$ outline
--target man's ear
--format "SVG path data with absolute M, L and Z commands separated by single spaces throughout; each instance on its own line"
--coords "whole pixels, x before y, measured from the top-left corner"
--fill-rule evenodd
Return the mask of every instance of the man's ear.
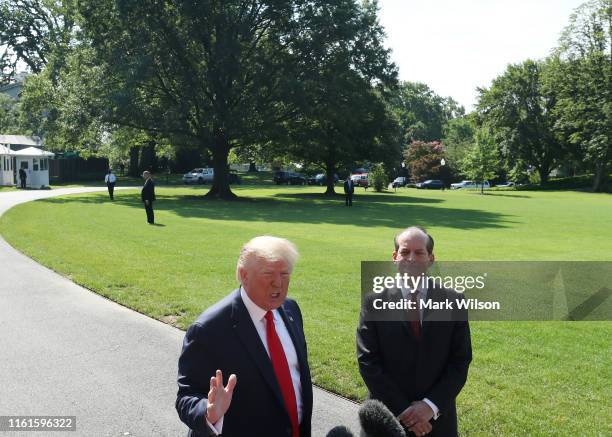
M 239 271 L 239 273 L 241 284 L 244 284 L 248 276 L 247 271 L 247 269 L 243 267 L 240 267 L 238 271 Z
M 397 257 L 398 254 L 396 250 L 395 249 L 392 253 L 392 257 L 393 261 L 396 261 Z
M 434 263 L 435 259 L 435 254 L 434 256 L 433 251 L 430 255 L 429 253 L 429 266 L 430 266 Z

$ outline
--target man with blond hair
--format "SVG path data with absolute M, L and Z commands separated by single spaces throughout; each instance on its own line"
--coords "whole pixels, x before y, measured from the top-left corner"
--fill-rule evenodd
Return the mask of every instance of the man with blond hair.
M 261 436 L 309 437 L 311 433 L 312 399 L 312 388 L 301 312 L 296 302 L 287 297 L 290 277 L 299 254 L 296 248 L 289 240 L 268 236 L 261 236 L 252 239 L 243 246 L 237 264 L 236 275 L 240 287 L 201 314 L 186 333 L 179 362 L 176 408 L 180 418 L 190 429 L 189 437 L 222 435 L 226 437 Z M 229 376 L 224 384 L 224 374 Z

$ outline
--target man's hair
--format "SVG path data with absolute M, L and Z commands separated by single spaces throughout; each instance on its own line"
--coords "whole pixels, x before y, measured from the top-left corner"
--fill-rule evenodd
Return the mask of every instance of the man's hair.
M 394 245 L 396 252 L 399 248 L 399 238 L 403 235 L 407 233 L 411 233 L 415 231 L 418 231 L 424 234 L 427 238 L 426 248 L 428 253 L 432 254 L 434 247 L 434 239 L 428 233 L 424 227 L 418 226 L 412 226 L 405 229 L 399 233 L 394 237 Z
M 299 256 L 296 246 L 293 243 L 286 239 L 270 236 L 258 236 L 247 242 L 242 248 L 237 262 L 236 275 L 238 282 L 241 282 L 239 270 L 247 267 L 257 260 L 273 261 L 277 261 L 281 260 L 286 262 L 291 272 Z

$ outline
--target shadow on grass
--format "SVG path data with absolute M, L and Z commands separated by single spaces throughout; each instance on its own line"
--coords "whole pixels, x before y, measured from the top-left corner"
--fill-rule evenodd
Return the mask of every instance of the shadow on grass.
M 477 193 L 480 195 L 490 196 L 497 197 L 501 197 L 520 198 L 532 198 L 532 196 L 521 194 L 511 194 L 496 192 L 486 192 L 483 194 Z
M 198 218 L 213 220 L 280 222 L 300 224 L 328 224 L 349 225 L 365 227 L 384 227 L 401 228 L 409 225 L 438 226 L 462 229 L 499 228 L 507 227 L 513 222 L 510 216 L 494 212 L 477 209 L 459 209 L 440 206 L 446 200 L 380 194 L 356 197 L 353 207 L 345 207 L 343 195 L 330 196 L 314 193 L 291 193 L 262 197 L 244 197 L 229 201 L 210 200 L 199 195 L 167 195 L 162 192 L 157 195 L 157 200 L 154 205 L 156 211 L 168 211 L 181 217 Z M 59 197 L 39 200 L 51 204 L 100 204 L 110 203 L 103 192 L 95 195 Z M 138 193 L 124 193 L 120 196 L 116 195 L 113 204 L 140 209 L 144 209 Z

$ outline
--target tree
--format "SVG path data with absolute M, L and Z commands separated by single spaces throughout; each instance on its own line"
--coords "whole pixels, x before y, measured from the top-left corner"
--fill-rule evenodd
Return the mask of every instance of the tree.
M 458 163 L 462 161 L 469 148 L 473 143 L 475 132 L 477 128 L 475 117 L 475 112 L 471 114 L 451 119 L 444 127 L 443 132 L 443 137 L 442 141 L 449 163 Z
M 370 170 L 370 173 L 368 174 L 369 184 L 373 186 L 375 191 L 382 192 L 388 183 L 388 179 L 384 167 L 382 163 L 377 163 L 379 164 L 374 164 Z
M 571 17 L 569 25 L 564 31 L 560 40 L 560 45 L 552 58 L 550 73 L 547 78 L 550 87 L 557 91 L 559 97 L 554 109 L 558 120 L 556 126 L 563 136 L 573 147 L 572 151 L 574 158 L 585 163 L 589 169 L 594 170 L 593 191 L 606 191 L 608 175 L 612 166 L 612 3 L 608 0 L 594 0 L 586 3 L 579 7 Z
M 535 167 L 540 175 L 541 184 L 545 184 L 551 171 L 560 163 L 566 152 L 554 128 L 556 121 L 553 111 L 556 103 L 555 91 L 543 86 L 543 71 L 547 66 L 542 62 L 528 60 L 521 64 L 509 65 L 504 73 L 495 79 L 490 89 L 479 89 L 478 109 L 480 118 L 492 129 L 498 139 L 509 168 L 519 161 L 524 161 Z
M 397 70 L 389 59 L 389 50 L 384 48 L 382 42 L 384 32 L 377 18 L 377 2 L 363 2 L 360 6 L 354 1 L 327 2 L 320 10 L 312 10 L 306 22 L 317 22 L 322 31 L 315 33 L 303 33 L 308 39 L 298 45 L 307 49 L 299 55 L 309 63 L 309 74 L 303 76 L 301 91 L 295 104 L 297 116 L 287 124 L 287 137 L 284 146 L 291 157 L 310 166 L 317 166 L 326 173 L 326 195 L 334 195 L 335 176 L 340 168 L 351 168 L 356 161 L 366 159 L 392 163 L 399 159 L 398 127 L 384 99 L 385 92 L 395 86 Z
M 1 72 L 0 83 L 10 82 L 16 73 L 19 61 L 25 63 L 32 73 L 39 73 L 49 64 L 51 72 L 50 77 L 54 80 L 63 66 L 65 55 L 69 52 L 75 37 L 75 0 L 0 0 L 0 62 Z
M 441 165 L 442 159 L 445 159 L 445 153 L 443 145 L 438 142 L 430 142 L 414 141 L 409 146 L 404 153 L 406 165 L 410 171 L 411 177 L 414 181 L 420 181 L 428 179 L 447 179 L 446 174 L 448 170 L 446 166 Z
M 465 112 L 463 107 L 449 97 L 444 98 L 438 95 L 425 84 L 421 83 L 401 82 L 397 90 L 390 99 L 390 103 L 400 122 L 403 140 L 403 144 L 409 144 L 413 141 L 438 141 L 442 139 L 445 125 L 453 118 L 463 116 Z
M 483 194 L 484 182 L 492 179 L 497 176 L 497 168 L 499 165 L 499 154 L 495 139 L 489 126 L 484 126 L 476 131 L 474 144 L 469 150 L 461 163 L 461 170 L 468 178 L 481 183 L 481 194 Z
M 101 70 L 96 66 L 92 51 L 83 45 L 75 48 L 66 56 L 64 68 L 57 75 L 48 65 L 39 73 L 28 76 L 24 82 L 21 98 L 23 124 L 45 139 L 47 146 L 55 150 L 77 150 L 86 154 L 95 153 L 102 144 L 108 141 L 115 127 L 103 121 L 101 114 L 102 105 L 98 97 Z
M 352 44 L 363 57 L 354 61 L 362 64 L 369 54 L 369 47 L 349 34 L 333 33 L 336 27 L 347 29 L 346 21 L 354 25 L 351 14 L 356 2 L 346 0 L 324 3 L 304 1 L 253 1 L 241 0 L 196 2 L 192 1 L 171 3 L 154 0 L 127 2 L 112 0 L 95 0 L 78 4 L 83 18 L 83 28 L 104 67 L 105 88 L 103 96 L 108 103 L 107 121 L 146 130 L 170 138 L 176 143 L 191 144 L 211 150 L 215 177 L 209 196 L 233 198 L 228 179 L 228 154 L 233 147 L 266 143 L 275 138 L 284 123 L 296 117 L 295 103 L 309 76 L 317 75 L 317 63 L 310 62 L 318 56 L 330 56 L 334 52 L 315 54 L 313 44 L 322 33 L 332 35 L 329 46 L 341 49 Z
M 0 93 L 0 133 L 5 134 L 24 134 L 19 121 L 20 119 L 20 109 L 18 101 L 4 94 Z

